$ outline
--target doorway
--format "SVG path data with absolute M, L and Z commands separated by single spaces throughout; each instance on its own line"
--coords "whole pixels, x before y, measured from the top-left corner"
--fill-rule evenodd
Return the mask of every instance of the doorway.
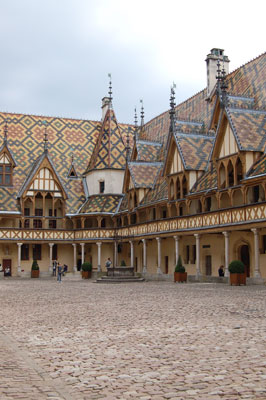
M 168 274 L 168 256 L 165 256 L 165 274 Z
M 207 255 L 205 258 L 206 271 L 206 275 L 211 276 L 212 274 L 212 262 L 211 255 Z
M 240 259 L 243 263 L 245 267 L 245 272 L 247 277 L 250 277 L 250 261 L 249 246 L 247 245 L 242 245 L 240 249 Z
M 11 259 L 3 259 L 3 267 L 4 275 L 5 277 L 10 276 L 11 276 L 12 270 L 12 264 Z

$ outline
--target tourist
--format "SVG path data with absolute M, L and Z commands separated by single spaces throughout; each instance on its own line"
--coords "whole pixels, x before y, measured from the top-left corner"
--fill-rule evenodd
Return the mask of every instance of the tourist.
M 105 264 L 107 269 L 110 268 L 111 268 L 112 263 L 110 258 L 109 256 L 106 262 L 106 264 Z
M 56 276 L 57 260 L 55 260 L 57 259 L 53 260 L 52 267 L 53 265 L 53 276 Z
M 57 280 L 58 282 L 62 282 L 61 278 L 62 272 L 62 267 L 58 261 L 57 266 Z
M 221 265 L 218 270 L 219 277 L 223 277 L 224 275 L 224 269 L 223 265 Z

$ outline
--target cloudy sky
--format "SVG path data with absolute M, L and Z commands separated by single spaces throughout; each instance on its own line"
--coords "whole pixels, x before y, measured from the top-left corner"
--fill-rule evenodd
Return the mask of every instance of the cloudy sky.
M 1 52 L 0 77 L 0 111 L 100 120 L 101 116 L 101 99 L 108 93 L 108 72 L 112 73 L 114 108 L 119 122 L 134 122 L 134 107 L 140 108 L 139 100 L 143 98 L 145 110 L 145 122 L 169 108 L 169 96 L 170 86 L 173 81 L 177 84 L 176 94 L 177 104 L 206 87 L 206 72 L 205 59 L 211 48 L 216 47 L 223 48 L 230 59 L 230 72 L 265 51 L 265 2 L 261 0 L 224 0 L 219 2 L 214 0 L 162 0 L 0 0 L 0 13 L 1 17 L 0 30 Z

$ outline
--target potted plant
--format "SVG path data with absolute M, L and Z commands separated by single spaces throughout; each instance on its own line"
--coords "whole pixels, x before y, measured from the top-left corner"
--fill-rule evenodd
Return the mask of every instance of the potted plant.
M 229 264 L 230 280 L 230 284 L 233 285 L 242 285 L 240 284 L 246 285 L 246 278 L 245 267 L 242 261 L 238 260 L 234 260 Z
M 82 269 L 82 277 L 83 279 L 87 279 L 91 278 L 92 272 L 92 264 L 89 262 L 84 262 L 81 267 Z
M 39 266 L 36 260 L 34 260 L 32 264 L 31 273 L 31 278 L 39 278 Z
M 177 266 L 176 264 L 174 275 L 174 281 L 177 282 L 186 282 L 187 280 L 187 272 L 185 272 L 185 268 L 182 264 L 182 260 L 180 255 L 178 258 Z
M 121 267 L 125 267 L 126 265 L 126 263 L 123 259 L 120 264 Z

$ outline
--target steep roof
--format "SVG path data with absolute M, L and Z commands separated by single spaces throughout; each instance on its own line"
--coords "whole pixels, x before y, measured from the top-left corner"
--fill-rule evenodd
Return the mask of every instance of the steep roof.
M 111 214 L 115 213 L 121 200 L 123 196 L 122 195 L 104 194 L 99 194 L 97 195 L 93 195 L 89 197 L 79 211 L 79 214 Z
M 126 164 L 126 150 L 121 131 L 116 119 L 114 111 L 110 108 L 106 113 L 97 142 L 88 167 L 86 172 L 97 169 L 97 170 L 106 169 L 124 169 Z
M 154 162 L 159 161 L 162 144 L 157 142 L 153 142 L 142 140 L 138 140 L 136 141 L 137 155 L 137 161 L 139 161 Z
M 160 172 L 162 167 L 162 163 L 136 162 L 130 162 L 129 161 L 128 166 L 133 183 L 135 188 L 139 188 L 141 187 L 145 188 L 149 188 L 153 187 Z

